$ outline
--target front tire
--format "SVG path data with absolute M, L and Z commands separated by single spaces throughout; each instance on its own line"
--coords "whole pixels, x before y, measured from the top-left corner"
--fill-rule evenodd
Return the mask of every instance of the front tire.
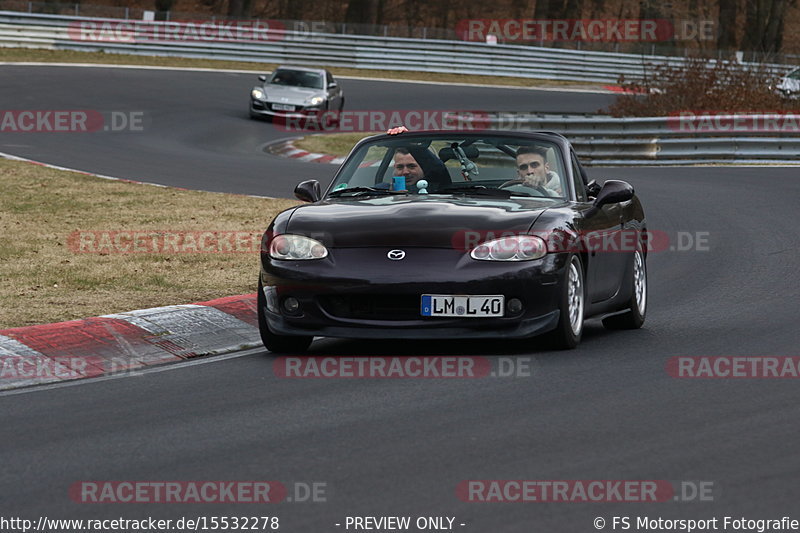
M 647 297 L 647 283 L 646 258 L 641 250 L 636 250 L 633 256 L 632 279 L 632 294 L 629 304 L 628 310 L 624 313 L 607 317 L 603 321 L 603 325 L 608 329 L 614 330 L 627 329 L 636 329 L 641 328 L 645 320 L 646 315 Z
M 578 256 L 572 255 L 568 263 L 559 304 L 559 320 L 556 329 L 548 334 L 548 339 L 555 349 L 573 349 L 579 344 L 582 337 L 584 319 L 585 297 L 585 276 L 583 266 Z
M 259 330 L 262 341 L 266 349 L 275 354 L 289 353 L 294 354 L 302 353 L 306 352 L 313 340 L 313 336 L 293 336 L 279 335 L 272 332 L 268 326 L 264 310 L 266 304 L 266 300 L 260 280 L 258 285 L 257 308 Z

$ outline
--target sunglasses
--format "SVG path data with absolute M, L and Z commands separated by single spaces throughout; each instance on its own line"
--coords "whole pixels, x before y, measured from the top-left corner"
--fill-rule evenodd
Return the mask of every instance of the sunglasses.
M 528 169 L 529 165 L 532 170 L 538 168 L 542 166 L 541 163 L 537 162 L 533 162 L 529 164 L 528 163 L 524 163 L 518 166 L 519 171 L 524 171 Z

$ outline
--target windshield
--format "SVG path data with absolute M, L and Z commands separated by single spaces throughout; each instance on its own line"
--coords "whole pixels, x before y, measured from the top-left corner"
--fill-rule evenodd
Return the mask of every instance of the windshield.
M 560 149 L 556 143 L 544 140 L 517 137 L 436 134 L 428 137 L 418 135 L 402 134 L 395 138 L 380 140 L 364 144 L 348 158 L 330 189 L 329 197 L 361 196 L 373 194 L 449 194 L 544 197 L 562 200 L 567 197 L 565 168 Z
M 269 81 L 270 84 L 318 89 L 323 89 L 323 76 L 319 73 L 305 71 L 284 69 L 279 69 L 273 73 Z

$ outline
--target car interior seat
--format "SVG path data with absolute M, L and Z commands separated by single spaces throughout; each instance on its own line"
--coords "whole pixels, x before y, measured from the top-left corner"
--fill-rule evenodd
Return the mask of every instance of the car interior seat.
M 426 147 L 418 146 L 408 146 L 409 152 L 419 164 L 429 185 L 429 190 L 434 191 L 452 184 L 452 179 L 443 161 L 439 158 Z

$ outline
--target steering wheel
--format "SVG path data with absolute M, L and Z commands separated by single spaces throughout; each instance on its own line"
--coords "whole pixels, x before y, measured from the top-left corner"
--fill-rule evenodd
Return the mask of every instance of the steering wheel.
M 498 189 L 502 189 L 509 186 L 518 185 L 522 185 L 526 183 L 525 180 L 519 179 L 514 179 L 505 182 L 498 186 Z M 541 196 L 545 197 L 549 196 L 543 188 L 539 187 L 535 187 L 530 185 L 525 185 L 528 187 L 533 189 L 538 192 Z

